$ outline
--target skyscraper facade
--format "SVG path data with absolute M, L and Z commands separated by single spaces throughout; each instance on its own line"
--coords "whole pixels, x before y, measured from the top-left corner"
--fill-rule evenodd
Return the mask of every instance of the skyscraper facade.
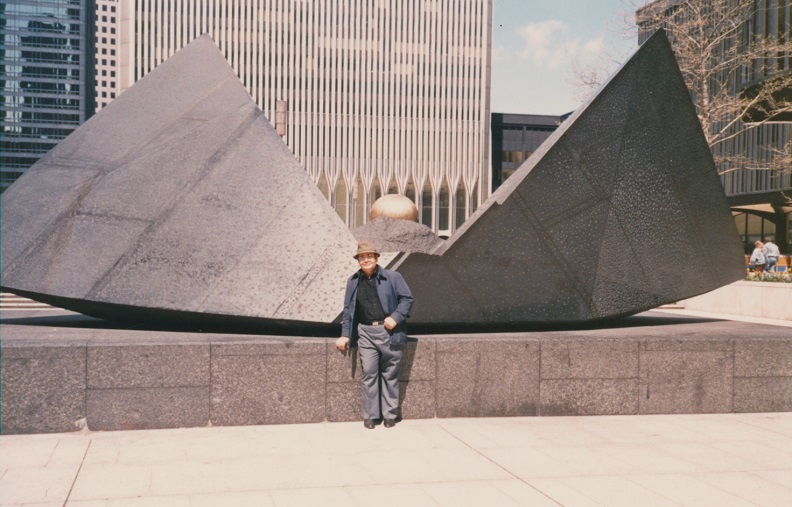
M 489 97 L 492 0 L 132 0 L 121 2 L 120 89 L 125 89 L 200 34 L 210 33 L 239 77 L 320 189 L 350 227 L 365 223 L 372 201 L 384 193 L 401 193 L 415 200 L 424 223 L 440 233 L 452 233 L 490 192 L 489 149 Z
M 96 111 L 98 111 L 114 99 L 119 92 L 119 68 L 118 61 L 120 50 L 120 32 L 118 28 L 120 20 L 120 0 L 95 0 L 94 10 L 95 38 L 95 57 L 94 61 L 95 69 L 94 75 L 95 81 Z
M 93 13 L 88 0 L 42 0 L 36 1 L 4 0 L 0 5 L 0 135 L 0 185 L 4 189 L 19 177 L 28 168 L 88 118 L 93 111 Z

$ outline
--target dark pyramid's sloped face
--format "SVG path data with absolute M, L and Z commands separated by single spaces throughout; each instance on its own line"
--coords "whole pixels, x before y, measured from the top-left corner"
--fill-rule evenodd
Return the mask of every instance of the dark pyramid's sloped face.
M 709 291 L 744 277 L 742 248 L 712 158 L 665 34 L 658 32 L 604 85 L 600 92 L 561 126 L 542 146 L 434 255 L 410 254 L 397 267 L 410 285 L 416 300 L 412 320 L 430 324 L 469 323 L 578 322 L 628 315 Z
M 351 257 L 357 243 L 248 94 L 211 39 L 203 35 L 130 88 L 51 151 L 2 195 L 2 287 L 76 311 L 114 319 L 144 321 L 149 317 L 171 319 L 179 313 L 190 316 L 207 315 L 270 319 L 279 322 L 332 323 L 342 307 L 344 281 L 358 265 Z

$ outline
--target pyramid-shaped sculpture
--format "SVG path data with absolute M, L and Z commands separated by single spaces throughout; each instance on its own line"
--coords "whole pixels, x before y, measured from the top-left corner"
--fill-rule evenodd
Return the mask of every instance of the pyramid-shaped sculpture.
M 252 100 L 209 37 L 201 37 L 157 68 L 53 149 L 2 195 L 2 288 L 45 302 L 112 320 L 252 324 L 260 331 L 302 333 L 314 328 L 331 329 L 338 322 L 345 279 L 356 269 L 352 236 Z M 431 327 L 458 324 L 503 325 L 533 322 L 580 322 L 628 315 L 705 292 L 743 277 L 742 250 L 714 164 L 666 37 L 659 31 L 588 101 L 447 241 L 431 254 L 401 255 L 393 265 L 404 275 L 416 298 L 411 321 Z
M 413 321 L 433 324 L 472 323 L 577 322 L 628 315 L 706 292 L 744 277 L 743 252 L 714 163 L 667 38 L 659 31 L 624 64 L 589 102 L 576 111 L 542 146 L 434 255 L 410 254 L 397 265 L 414 293 Z
M 257 107 L 210 37 L 204 35 L 176 54 L 120 96 L 51 151 L 2 195 L 2 288 L 63 307 L 106 318 L 144 322 L 152 320 L 199 322 L 203 318 L 270 319 L 277 329 L 301 323 L 331 323 L 342 305 L 344 281 L 358 265 L 353 259 L 355 239 Z

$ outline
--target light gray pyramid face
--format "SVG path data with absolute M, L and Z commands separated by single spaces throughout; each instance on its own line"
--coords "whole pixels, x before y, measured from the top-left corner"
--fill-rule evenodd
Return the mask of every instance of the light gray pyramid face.
M 473 323 L 576 322 L 628 315 L 709 291 L 745 276 L 742 249 L 712 158 L 668 41 L 659 31 L 621 68 L 589 103 L 579 109 L 434 255 L 410 254 L 396 267 L 411 286 L 416 302 L 411 313 L 414 321 L 432 324 Z
M 269 319 L 279 322 L 331 323 L 340 312 L 345 279 L 358 267 L 353 258 L 355 240 L 243 87 L 210 37 L 204 36 L 193 42 L 133 86 L 57 146 L 2 195 L 2 287 L 81 312 L 115 319 L 144 321 L 151 317 L 173 318 L 175 313 Z

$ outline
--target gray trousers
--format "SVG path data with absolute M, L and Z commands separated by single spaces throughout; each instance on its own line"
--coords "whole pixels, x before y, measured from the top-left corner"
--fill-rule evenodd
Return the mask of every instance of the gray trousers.
M 373 326 L 358 324 L 358 345 L 362 368 L 362 393 L 363 397 L 362 410 L 364 419 L 396 419 L 397 415 L 399 399 L 399 375 L 403 350 L 403 345 L 390 345 L 390 335 L 383 325 Z

